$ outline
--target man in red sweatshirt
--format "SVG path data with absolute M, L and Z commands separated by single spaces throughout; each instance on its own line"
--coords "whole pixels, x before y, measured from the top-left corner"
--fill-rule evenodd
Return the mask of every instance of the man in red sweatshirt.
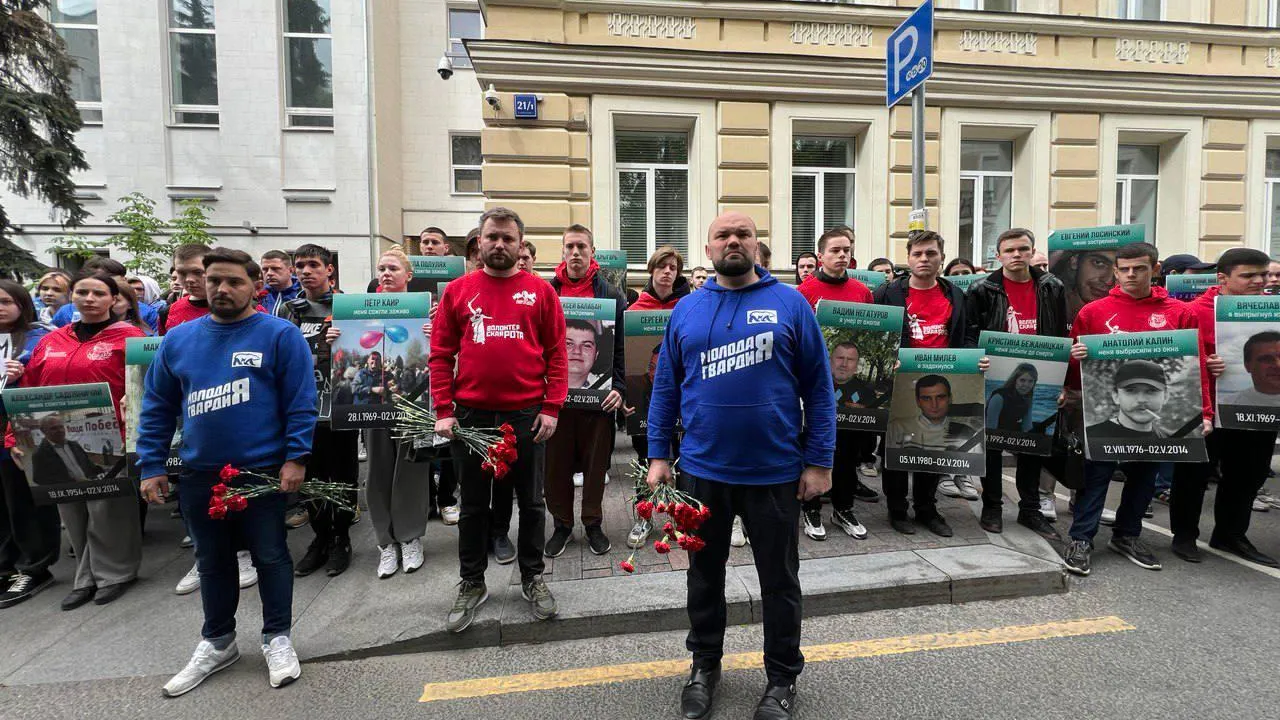
M 598 387 L 610 388 L 600 409 L 567 409 L 561 415 L 560 431 L 548 442 L 546 472 L 546 500 L 555 525 L 545 547 L 546 557 L 559 557 L 572 536 L 574 497 L 573 474 L 583 472 L 583 493 L 581 515 L 586 539 L 592 554 L 603 555 L 611 549 L 611 542 L 602 530 L 604 480 L 611 458 L 615 428 L 614 413 L 622 406 L 625 384 L 622 327 L 626 301 L 620 290 L 607 282 L 594 258 L 594 243 L 590 229 L 580 225 L 572 225 L 565 231 L 562 241 L 562 262 L 557 268 L 551 286 L 559 296 L 610 299 L 614 300 L 615 338 L 609 377 L 600 377 Z M 574 350 L 578 373 L 589 372 L 596 353 Z M 594 335 L 579 328 L 569 328 L 570 340 L 594 341 Z M 574 345 L 580 348 L 589 343 L 581 342 Z
M 1216 427 L 1206 438 L 1209 463 L 1178 463 L 1175 468 L 1170 504 L 1173 553 L 1187 562 L 1199 563 L 1203 558 L 1195 542 L 1199 535 L 1199 522 L 1211 464 L 1221 463 L 1222 477 L 1217 490 L 1214 509 L 1215 523 L 1209 543 L 1210 547 L 1231 553 L 1251 562 L 1270 567 L 1280 567 L 1276 559 L 1258 551 L 1246 537 L 1250 522 L 1254 497 L 1267 478 L 1277 433 Z M 1260 295 L 1267 282 L 1268 256 L 1257 249 L 1233 248 L 1223 253 L 1217 264 L 1218 287 L 1212 288 L 1188 304 L 1198 318 L 1202 342 L 1206 347 L 1211 378 L 1210 397 L 1215 397 L 1213 384 L 1226 366 L 1216 353 L 1215 298 L 1219 296 Z M 1207 416 L 1215 408 L 1211 405 L 1206 408 Z
M 1083 335 L 1187 329 L 1198 329 L 1199 322 L 1195 312 L 1187 305 L 1170 297 L 1164 288 L 1152 286 L 1152 278 L 1159 271 L 1158 250 L 1150 243 L 1132 243 L 1117 250 L 1115 270 L 1118 283 L 1108 296 L 1083 305 L 1070 329 L 1074 341 L 1066 385 L 1077 397 L 1081 387 L 1080 362 L 1088 357 L 1087 347 L 1078 340 Z M 1145 569 L 1160 570 L 1161 563 L 1139 538 L 1143 515 L 1153 497 L 1158 464 L 1149 462 L 1120 463 L 1127 479 L 1108 547 Z M 1064 557 L 1068 571 L 1078 575 L 1088 575 L 1091 568 L 1091 552 L 1111 480 L 1118 462 L 1084 460 L 1084 486 L 1077 494 L 1074 516 Z M 1202 375 L 1205 434 L 1212 430 L 1207 390 L 1207 374 L 1202 336 Z
M 461 633 L 473 622 L 478 607 L 489 597 L 483 577 L 487 568 L 492 474 L 482 469 L 482 461 L 454 432 L 457 427 L 494 428 L 509 424 L 516 434 L 518 458 L 501 481 L 514 486 L 519 506 L 518 557 L 523 598 L 531 602 L 534 616 L 546 620 L 557 614 L 556 604 L 542 577 L 545 515 L 541 472 L 545 442 L 553 436 L 567 392 L 565 321 L 559 300 L 549 284 L 516 267 L 524 226 L 517 213 L 499 206 L 481 215 L 477 251 L 483 266 L 450 283 L 441 298 L 432 329 L 429 361 L 430 385 L 437 418 L 435 433 L 452 440 L 451 450 L 461 489 L 461 516 L 459 522 L 460 585 L 457 597 L 447 617 L 448 630 Z
M 835 229 L 826 231 L 819 239 L 818 245 L 819 266 L 797 289 L 815 309 L 819 299 L 866 303 L 874 303 L 872 292 L 861 282 L 846 275 L 851 262 L 853 242 L 845 232 Z

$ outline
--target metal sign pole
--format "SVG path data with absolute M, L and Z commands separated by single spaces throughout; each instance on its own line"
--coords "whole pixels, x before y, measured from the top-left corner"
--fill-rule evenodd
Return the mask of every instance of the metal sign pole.
M 921 83 L 912 92 L 912 198 L 913 220 L 918 218 L 924 222 L 924 229 L 927 229 L 927 216 L 924 212 L 926 201 L 925 178 L 925 109 L 926 103 L 925 84 Z

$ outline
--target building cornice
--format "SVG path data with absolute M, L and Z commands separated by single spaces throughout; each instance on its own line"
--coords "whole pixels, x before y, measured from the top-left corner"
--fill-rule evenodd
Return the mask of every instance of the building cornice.
M 494 84 L 499 90 L 557 92 L 575 95 L 608 94 L 861 104 L 884 104 L 884 62 L 865 59 L 556 44 L 489 40 L 467 42 L 479 85 Z M 930 102 L 951 106 L 1053 110 L 1061 112 L 1140 112 L 1144 114 L 1202 115 L 1215 117 L 1280 118 L 1280 89 L 1273 78 L 1238 78 L 1226 83 L 1220 78 L 1187 75 L 1081 70 L 1065 73 L 1058 70 L 938 63 L 928 85 Z

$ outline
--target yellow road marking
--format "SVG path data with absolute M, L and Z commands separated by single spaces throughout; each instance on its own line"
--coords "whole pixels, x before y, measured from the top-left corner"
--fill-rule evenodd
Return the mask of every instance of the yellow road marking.
M 803 648 L 807 663 L 874 657 L 953 648 L 960 648 L 1122 632 L 1136 629 L 1119 617 L 1110 616 L 1028 625 L 944 633 L 935 633 L 828 644 Z M 689 659 L 681 659 L 594 667 L 427 684 L 420 699 L 422 703 L 588 686 L 680 676 L 688 672 Z M 723 670 L 759 669 L 764 664 L 760 652 L 727 654 L 722 660 Z

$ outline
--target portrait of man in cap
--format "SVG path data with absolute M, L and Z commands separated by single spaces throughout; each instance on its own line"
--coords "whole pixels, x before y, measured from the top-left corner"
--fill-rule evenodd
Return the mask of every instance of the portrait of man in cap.
M 1169 435 L 1158 427 L 1162 411 L 1168 399 L 1168 380 L 1164 369 L 1157 363 L 1142 358 L 1127 361 L 1118 368 L 1113 377 L 1112 399 L 1117 408 L 1113 417 L 1103 422 L 1088 426 L 1087 432 L 1094 437 L 1117 438 L 1165 438 Z

